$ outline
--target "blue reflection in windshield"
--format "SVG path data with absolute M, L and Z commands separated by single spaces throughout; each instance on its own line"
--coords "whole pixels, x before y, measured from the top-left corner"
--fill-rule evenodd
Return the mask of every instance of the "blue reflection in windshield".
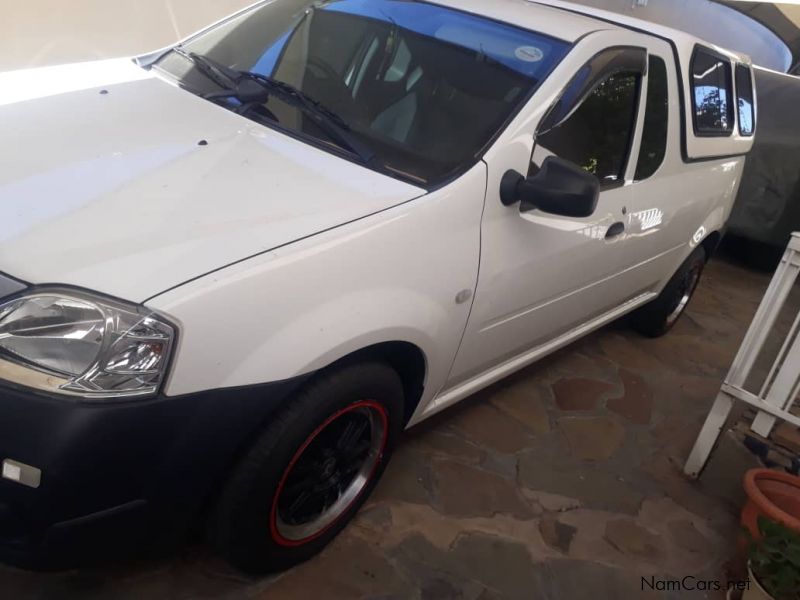
M 454 44 L 485 55 L 526 76 L 534 77 L 552 63 L 552 45 L 545 40 L 542 35 L 451 9 L 422 2 L 410 2 L 406 0 L 341 0 L 327 5 L 323 9 L 362 16 L 386 22 L 422 35 Z
M 266 51 L 252 69 L 254 72 L 262 74 L 266 76 L 271 76 L 283 52 L 285 46 L 291 36 L 292 32 L 291 30 L 285 33 L 270 47 Z
M 456 45 L 485 56 L 498 62 L 524 76 L 538 80 L 564 55 L 565 45 L 562 41 L 551 40 L 540 34 L 441 6 L 408 0 L 334 0 L 316 10 L 329 11 L 377 20 L 428 37 Z M 288 31 L 265 51 L 252 70 L 265 75 L 272 75 L 293 31 Z

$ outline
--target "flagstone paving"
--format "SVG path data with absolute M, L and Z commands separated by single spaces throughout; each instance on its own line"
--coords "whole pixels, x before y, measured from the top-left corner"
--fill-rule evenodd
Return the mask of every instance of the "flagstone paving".
M 545 599 L 722 598 L 702 593 L 659 592 L 648 589 L 642 578 L 724 578 L 724 563 L 731 557 L 738 529 L 739 480 L 754 458 L 726 437 L 701 482 L 688 482 L 679 471 L 770 278 L 723 260 L 713 260 L 686 316 L 669 336 L 654 340 L 638 336 L 621 323 L 614 324 L 563 350 L 409 432 L 374 495 L 350 527 L 320 556 L 280 576 L 262 579 L 243 576 L 214 557 L 202 546 L 188 546 L 171 559 L 43 575 L 0 567 L 0 596 L 11 598 L 250 598 Z

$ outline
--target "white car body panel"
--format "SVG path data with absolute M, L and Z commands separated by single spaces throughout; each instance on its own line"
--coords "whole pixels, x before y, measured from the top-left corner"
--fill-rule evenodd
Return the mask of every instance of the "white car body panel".
M 543 84 L 527 107 L 485 156 L 489 169 L 489 182 L 482 234 L 481 276 L 471 319 L 449 383 L 454 386 L 485 371 L 499 358 L 507 360 L 604 314 L 630 298 L 621 298 L 618 278 L 622 271 L 624 244 L 622 239 L 604 240 L 605 233 L 612 224 L 622 219 L 622 209 L 630 201 L 629 189 L 622 187 L 602 192 L 596 212 L 588 218 L 566 218 L 538 211 L 521 214 L 517 206 L 505 207 L 499 198 L 500 182 L 507 169 L 527 174 L 534 145 L 534 135 L 538 123 L 577 69 L 593 56 L 610 45 L 637 42 L 639 37 L 629 32 L 597 32 L 584 38 Z
M 176 318 L 183 332 L 166 393 L 176 395 L 217 387 L 236 386 L 286 379 L 319 369 L 350 353 L 381 342 L 404 341 L 424 349 L 427 365 L 425 403 L 444 385 L 469 315 L 470 302 L 456 303 L 458 292 L 475 289 L 480 249 L 480 221 L 486 186 L 486 167 L 481 162 L 454 183 L 423 198 L 347 226 L 268 253 L 187 284 L 151 300 L 147 305 Z
M 521 113 L 485 157 L 489 167 L 489 182 L 482 237 L 481 276 L 470 321 L 448 384 L 459 389 L 470 380 L 480 380 L 500 357 L 505 362 L 561 337 L 572 338 L 571 332 L 612 312 L 622 304 L 646 299 L 659 292 L 696 244 L 692 239 L 702 224 L 707 233 L 720 230 L 725 221 L 741 176 L 745 158 L 686 164 L 681 158 L 681 125 L 675 67 L 668 43 L 631 31 L 600 31 L 585 37 L 539 89 L 528 110 Z M 537 211 L 521 214 L 502 205 L 499 195 L 501 177 L 510 168 L 527 173 L 527 159 L 534 150 L 534 132 L 544 113 L 557 98 L 564 84 L 581 65 L 603 50 L 616 45 L 642 47 L 664 59 L 668 67 L 670 107 L 666 158 L 655 175 L 641 182 L 634 181 L 635 159 L 629 163 L 624 186 L 601 192 L 597 211 L 589 218 L 560 217 Z M 625 234 L 606 240 L 605 233 L 615 221 L 625 223 Z M 642 86 L 638 122 L 644 118 L 646 86 Z M 634 141 L 631 156 L 638 157 L 641 133 Z
M 0 269 L 30 283 L 66 283 L 142 303 L 168 316 L 181 330 L 165 391 L 170 396 L 277 381 L 314 372 L 354 352 L 383 342 L 404 342 L 419 347 L 426 364 L 424 391 L 411 425 L 655 297 L 696 245 L 724 228 L 752 139 L 735 134 L 729 138 L 695 138 L 691 133 L 690 106 L 681 106 L 672 46 L 664 40 L 624 28 L 642 25 L 623 17 L 553 0 L 545 3 L 619 21 L 620 25 L 522 0 L 442 0 L 438 3 L 533 29 L 577 44 L 474 166 L 457 179 L 429 193 L 226 111 L 125 62 L 69 67 L 69 86 L 59 88 L 53 74 L 33 92 L 0 92 L 0 121 L 5 141 L 0 158 Z M 653 177 L 637 183 L 633 178 L 645 107 L 641 100 L 630 162 L 623 185 L 603 193 L 595 215 L 579 220 L 501 205 L 500 180 L 509 169 L 527 173 L 538 124 L 574 74 L 598 51 L 621 45 L 645 48 L 667 61 L 671 120 L 665 161 Z M 698 39 L 654 25 L 653 32 L 676 43 L 684 89 L 688 90 L 688 60 Z M 625 223 L 625 234 L 608 241 L 604 235 L 614 222 Z M 44 72 L 0 76 L 0 82 L 31 80 Z M 105 69 L 114 72 L 108 81 L 99 76 Z M 727 53 L 732 59 L 749 64 L 746 58 Z M 71 81 L 84 71 L 85 83 Z
M 1 76 L 0 108 L 3 142 L 0 152 L 0 259 L 4 270 L 32 284 L 63 282 L 139 302 L 174 286 L 237 261 L 400 204 L 424 194 L 424 190 L 383 175 L 238 116 L 149 74 L 128 61 L 105 61 L 100 64 L 48 68 Z M 37 95 L 26 101 L 6 102 L 18 88 Z M 101 77 L 112 73 L 113 84 L 100 86 Z

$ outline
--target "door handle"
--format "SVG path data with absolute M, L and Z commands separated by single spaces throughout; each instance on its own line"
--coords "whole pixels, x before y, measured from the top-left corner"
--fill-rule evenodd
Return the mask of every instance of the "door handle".
M 606 239 L 610 239 L 616 237 L 620 235 L 624 232 L 625 226 L 623 222 L 617 222 L 610 226 L 606 234 Z

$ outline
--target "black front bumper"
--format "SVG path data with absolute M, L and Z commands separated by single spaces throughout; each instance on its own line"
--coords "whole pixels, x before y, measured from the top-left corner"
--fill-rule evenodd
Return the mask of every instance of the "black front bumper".
M 147 550 L 169 546 L 180 540 L 218 490 L 238 455 L 245 450 L 276 408 L 304 381 L 305 377 L 251 387 L 211 391 L 189 395 L 119 403 L 89 403 L 53 397 L 0 384 L 0 460 L 9 459 L 41 469 L 41 486 L 35 489 L 0 477 L 0 560 L 29 568 L 56 569 L 143 553 Z

